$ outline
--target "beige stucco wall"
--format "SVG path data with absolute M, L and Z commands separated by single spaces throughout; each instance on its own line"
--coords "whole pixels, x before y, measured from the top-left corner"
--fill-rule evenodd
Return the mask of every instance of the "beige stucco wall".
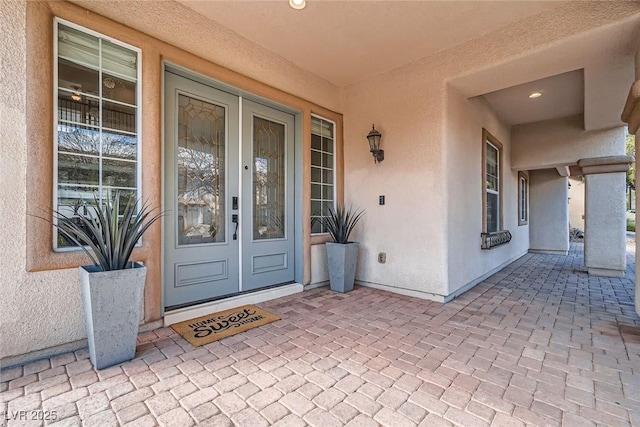
M 559 175 L 556 169 L 545 169 L 529 171 L 530 197 L 530 250 L 535 251 L 547 251 L 553 253 L 567 253 L 569 245 L 568 225 L 569 221 L 568 206 L 568 178 Z
M 442 131 L 445 87 L 441 85 L 439 70 L 426 70 L 421 67 L 405 67 L 399 70 L 376 77 L 366 82 L 346 89 L 343 98 L 343 112 L 345 116 L 345 201 L 366 209 L 366 214 L 354 237 L 361 242 L 356 280 L 369 284 L 386 286 L 388 289 L 422 293 L 423 298 L 446 293 L 447 270 L 446 263 L 446 199 L 446 180 L 443 174 L 445 148 L 442 142 Z M 385 160 L 377 165 L 369 151 L 366 137 L 373 122 L 382 135 L 381 148 L 385 150 Z M 385 252 L 388 256 L 385 264 L 377 263 L 378 252 Z M 386 205 L 378 205 L 379 195 L 386 195 Z
M 512 167 L 517 170 L 525 170 L 549 168 L 566 165 L 575 165 L 579 159 L 625 154 L 625 131 L 623 126 L 603 130 L 585 131 L 583 117 L 579 115 L 571 117 L 526 124 L 513 127 L 512 132 L 513 149 L 512 154 Z
M 616 277 L 624 277 L 626 268 L 626 208 L 625 204 L 626 172 L 615 172 L 590 174 L 585 175 L 585 235 L 584 262 L 591 275 L 592 269 L 602 269 L 609 272 L 600 275 Z
M 483 97 L 465 99 L 456 89 L 450 88 L 448 92 L 446 138 L 447 153 L 446 166 L 448 189 L 447 207 L 448 249 L 448 287 L 447 294 L 453 294 L 477 283 L 478 279 L 525 254 L 529 246 L 529 225 L 518 225 L 518 172 L 511 169 L 511 136 L 510 127 L 501 122 Z M 483 227 L 482 198 L 484 179 L 482 175 L 482 152 L 484 145 L 482 134 L 483 127 L 503 144 L 502 155 L 502 215 L 503 221 L 501 229 L 510 231 L 512 235 L 512 242 L 487 250 L 482 250 L 480 235 Z
M 424 297 L 443 296 L 485 274 L 507 261 L 524 248 L 511 244 L 493 250 L 481 261 L 472 260 L 474 274 L 456 272 L 451 275 L 449 265 L 456 265 L 460 241 L 478 242 L 480 230 L 458 219 L 450 207 L 449 198 L 459 198 L 460 187 L 468 184 L 458 179 L 467 175 L 449 175 L 449 168 L 481 161 L 474 154 L 459 147 L 471 146 L 476 137 L 466 135 L 461 142 L 449 137 L 447 123 L 462 123 L 466 114 L 463 108 L 449 115 L 447 84 L 453 86 L 465 95 L 476 95 L 522 82 L 523 78 L 542 78 L 535 66 L 535 61 L 545 49 L 554 47 L 561 59 L 561 44 L 570 39 L 573 46 L 596 28 L 624 19 L 638 11 L 632 4 L 567 4 L 552 15 L 519 22 L 409 64 L 343 88 L 342 112 L 345 118 L 345 200 L 366 209 L 367 215 L 356 236 L 361 242 L 357 281 Z M 382 147 L 385 151 L 385 160 L 376 166 L 368 151 L 366 136 L 373 122 L 382 134 Z M 511 155 L 511 170 L 526 170 L 527 156 Z M 554 72 L 560 73 L 573 70 L 574 64 L 559 60 Z M 479 209 L 471 201 L 462 199 L 454 202 L 472 211 Z M 377 252 L 387 252 L 387 264 L 377 263 Z M 489 120 L 475 118 L 476 133 Z M 480 183 L 476 179 L 468 185 L 480 195 Z M 505 218 L 517 220 L 514 202 L 512 214 L 505 210 Z M 466 232 L 452 240 L 461 222 Z M 386 195 L 386 206 L 378 206 L 378 195 Z M 524 73 L 521 66 L 527 58 L 532 58 Z M 469 222 L 482 220 L 480 216 L 469 215 Z M 515 136 L 511 135 L 512 150 L 516 150 Z M 525 242 L 527 237 L 517 237 L 514 241 Z M 464 134 L 469 128 L 455 130 Z M 469 177 L 480 175 L 469 171 Z M 598 144 L 607 143 L 598 137 Z
M 324 244 L 311 245 L 311 275 L 310 284 L 315 285 L 326 284 L 329 280 L 329 274 L 327 262 L 326 248 Z
M 1 0 L 0 20 L 4 37 L 0 38 L 1 82 L 0 124 L 2 131 L 0 180 L 0 230 L 7 240 L 0 248 L 0 290 L 3 296 L 0 300 L 0 359 L 82 340 L 86 337 L 77 273 L 75 268 L 31 273 L 26 272 L 27 222 L 27 174 L 27 90 L 25 77 L 30 71 L 26 65 L 27 38 L 26 0 Z M 198 42 L 189 44 L 190 48 L 208 59 L 218 60 L 234 67 L 235 71 L 285 89 L 287 93 L 306 99 L 312 99 L 335 110 L 340 102 L 338 88 L 308 72 L 300 69 L 283 59 L 249 43 L 232 32 L 219 30 L 198 21 L 203 31 L 188 33 L 196 36 Z M 141 3 L 118 3 L 118 8 L 106 2 L 90 6 L 98 8 L 103 7 L 127 22 L 134 21 L 143 29 L 153 28 L 154 32 L 161 31 L 163 39 L 175 45 L 185 45 L 186 29 L 192 27 L 188 9 L 165 4 L 149 3 L 149 13 L 141 13 L 137 8 Z M 32 24 L 31 29 L 37 36 L 37 43 L 46 43 L 53 36 L 49 28 L 41 28 Z M 143 67 L 160 67 L 160 63 L 152 64 L 143 50 Z M 158 82 L 143 82 L 143 91 L 149 92 Z M 90 12 L 83 12 L 77 21 L 82 25 L 83 19 Z M 41 66 L 49 71 L 52 65 L 46 61 Z M 262 90 L 263 86 L 255 83 L 251 86 Z M 159 52 L 155 51 L 150 57 L 156 58 Z M 205 46 L 217 46 L 211 50 Z M 119 34 L 108 34 L 117 38 Z M 159 289 L 158 283 L 152 284 Z
M 0 84 L 0 126 L 2 138 L 0 145 L 0 156 L 2 163 L 0 174 L 0 232 L 5 237 L 0 248 L 0 294 L 0 357 L 23 353 L 81 339 L 85 336 L 77 274 L 72 270 L 27 274 L 25 269 L 26 257 L 26 185 L 26 83 L 24 77 L 26 73 L 26 2 L 10 1 L 0 2 L 0 10 L 3 36 L 0 40 L 1 79 Z
M 480 197 L 479 172 L 471 170 L 480 164 L 464 148 L 471 148 L 477 141 L 476 127 L 486 126 L 508 140 L 502 127 L 484 106 L 470 104 L 447 90 L 447 81 L 488 71 L 492 67 L 542 50 L 561 40 L 620 19 L 629 14 L 633 7 L 619 3 L 599 6 L 568 6 L 546 20 L 536 19 L 481 36 L 454 48 L 339 90 L 333 85 L 225 29 L 213 24 L 182 6 L 169 2 L 78 2 L 97 12 L 228 68 L 345 115 L 345 200 L 368 210 L 354 237 L 362 243 L 357 277 L 360 281 L 427 296 L 445 295 L 510 258 L 518 249 L 514 243 L 489 251 L 489 262 L 474 264 L 473 274 L 450 275 L 450 264 L 461 242 L 478 242 L 477 224 L 449 242 L 463 218 L 463 213 L 451 210 L 466 201 L 457 198 L 456 189 L 467 184 L 457 179 L 470 178 L 470 197 Z M 0 0 L 0 20 L 4 37 L 0 38 L 2 142 L 0 152 L 3 163 L 0 169 L 0 231 L 12 241 L 0 246 L 2 297 L 0 301 L 0 358 L 79 340 L 85 337 L 76 270 L 30 273 L 25 272 L 26 218 L 26 129 L 25 0 Z M 382 132 L 386 160 L 374 166 L 365 137 L 373 123 Z M 449 174 L 448 169 L 466 161 L 471 166 L 469 172 Z M 456 130 L 463 137 L 459 142 L 449 130 L 451 124 L 465 122 L 471 122 Z M 377 264 L 377 253 L 387 252 L 387 264 Z M 505 218 L 515 217 L 515 205 L 504 212 Z M 386 195 L 386 206 L 378 206 L 378 195 Z M 496 81 L 495 75 L 487 75 L 488 88 Z M 500 81 L 522 77 L 515 72 Z M 479 208 L 469 199 L 469 210 Z

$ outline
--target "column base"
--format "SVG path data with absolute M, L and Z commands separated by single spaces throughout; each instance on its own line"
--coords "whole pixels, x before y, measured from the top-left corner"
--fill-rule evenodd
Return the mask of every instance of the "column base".
M 605 277 L 624 278 L 625 276 L 625 270 L 615 270 L 611 269 L 599 268 L 588 267 L 588 274 L 595 276 Z

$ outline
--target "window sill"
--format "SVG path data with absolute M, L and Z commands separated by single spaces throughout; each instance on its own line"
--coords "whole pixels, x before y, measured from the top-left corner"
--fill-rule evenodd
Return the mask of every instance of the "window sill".
M 484 250 L 489 250 L 498 246 L 509 243 L 512 237 L 511 233 L 507 230 L 501 230 L 501 231 L 486 233 L 481 233 L 481 248 Z

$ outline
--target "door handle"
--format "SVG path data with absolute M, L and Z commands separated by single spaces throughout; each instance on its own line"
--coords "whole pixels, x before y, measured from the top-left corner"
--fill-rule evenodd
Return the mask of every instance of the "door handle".
M 233 240 L 237 240 L 237 236 L 239 221 L 238 214 L 233 214 L 232 217 L 232 223 L 235 223 L 235 230 L 233 236 Z
M 238 210 L 238 198 L 237 196 L 233 196 L 232 199 L 232 210 Z

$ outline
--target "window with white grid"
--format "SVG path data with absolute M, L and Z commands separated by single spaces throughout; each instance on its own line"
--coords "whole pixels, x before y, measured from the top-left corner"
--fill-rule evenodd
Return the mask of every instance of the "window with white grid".
M 112 197 L 117 193 L 123 198 L 140 197 L 140 84 L 140 50 L 82 27 L 57 19 L 55 25 L 55 46 L 56 58 L 54 78 L 55 102 L 55 131 L 54 204 L 60 213 L 71 217 L 82 210 L 85 214 L 95 198 L 101 201 Z M 60 249 L 72 247 L 73 243 L 55 232 L 54 237 L 54 247 Z
M 316 116 L 312 116 L 311 127 L 311 212 L 312 234 L 319 234 L 328 232 L 317 219 L 321 217 L 326 216 L 329 208 L 335 208 L 335 124 L 328 120 Z

